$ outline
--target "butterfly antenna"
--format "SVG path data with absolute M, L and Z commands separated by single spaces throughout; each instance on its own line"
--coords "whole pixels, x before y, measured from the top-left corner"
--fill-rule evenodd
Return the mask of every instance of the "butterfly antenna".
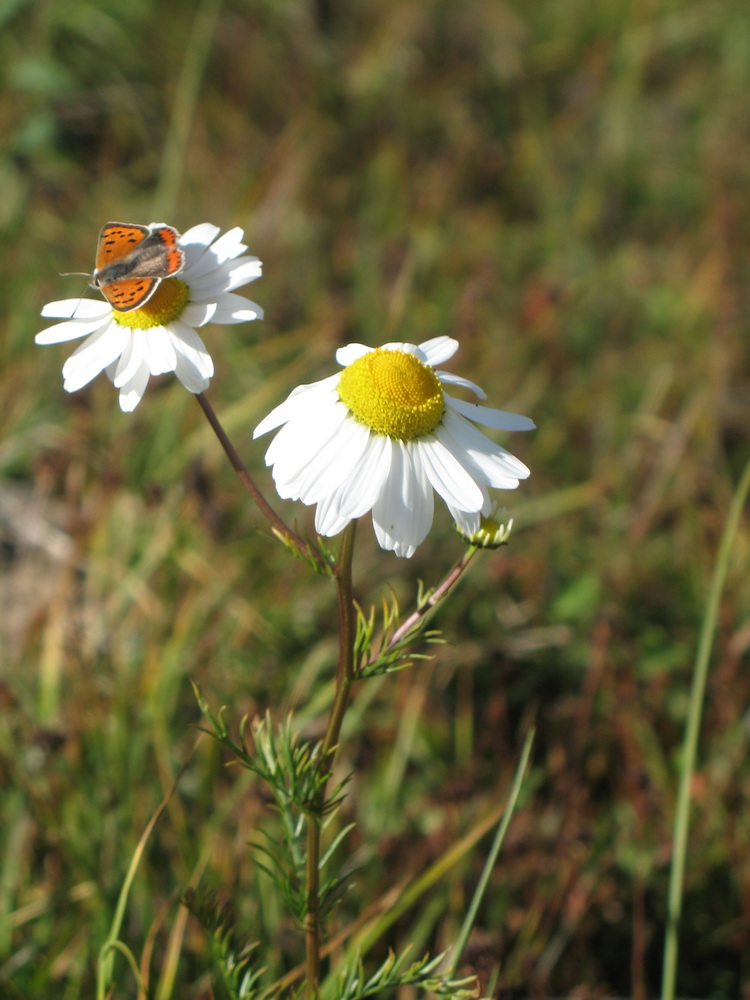
M 90 272 L 65 272 L 60 274 L 61 277 L 74 276 L 79 276 L 88 278 L 87 287 L 91 287 L 91 280 L 93 276 Z M 73 319 L 75 318 L 79 307 L 84 298 L 84 292 L 78 296 L 78 303 L 69 318 Z

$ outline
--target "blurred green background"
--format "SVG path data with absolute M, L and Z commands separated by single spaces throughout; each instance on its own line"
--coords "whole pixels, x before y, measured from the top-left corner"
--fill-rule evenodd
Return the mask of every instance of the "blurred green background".
M 719 535 L 748 449 L 750 382 L 746 346 L 750 301 L 750 8 L 744 0 L 461 0 L 210 0 L 202 5 L 166 0 L 6 0 L 0 6 L 0 285 L 3 297 L 0 465 L 0 996 L 26 999 L 92 997 L 95 962 L 138 838 L 197 741 L 193 677 L 236 724 L 243 713 L 298 711 L 306 736 L 319 735 L 335 658 L 335 592 L 280 551 L 238 485 L 193 399 L 170 377 L 152 385 L 135 414 L 123 415 L 106 377 L 72 397 L 62 391 L 60 368 L 73 346 L 34 347 L 43 303 L 82 294 L 85 279 L 59 273 L 91 270 L 98 228 L 106 221 L 239 224 L 266 272 L 247 292 L 267 310 L 265 322 L 203 330 L 218 371 L 208 393 L 247 463 L 272 493 L 252 426 L 295 385 L 331 374 L 338 345 L 456 336 L 462 345 L 451 369 L 480 381 L 493 405 L 533 416 L 539 430 L 501 440 L 533 469 L 531 479 L 506 499 L 517 522 L 510 547 L 480 558 L 435 622 L 448 641 L 432 660 L 358 691 L 340 771 L 357 770 L 342 820 L 358 824 L 347 845 L 360 869 L 330 928 L 343 936 L 396 885 L 408 884 L 505 801 L 527 720 L 538 723 L 531 776 L 480 913 L 465 965 L 501 996 L 647 996 L 658 993 L 677 768 L 694 651 Z M 139 867 L 122 931 L 160 1000 L 208 998 L 206 938 L 177 900 L 192 879 L 236 903 L 238 924 L 257 940 L 271 976 L 300 961 L 300 939 L 275 906 L 246 844 L 274 819 L 263 796 L 204 739 L 194 753 Z M 735 548 L 709 683 L 689 847 L 678 991 L 689 997 L 738 997 L 750 990 L 749 533 L 744 525 Z M 454 941 L 488 846 L 486 837 L 373 946 L 368 963 L 407 943 L 437 952 Z M 420 581 L 435 583 L 461 552 L 444 509 L 427 541 L 407 563 L 377 549 L 368 523 L 358 534 L 357 595 L 366 606 L 390 585 L 407 608 Z M 118 998 L 137 995 L 129 972 L 118 958 Z M 285 514 L 309 528 L 309 512 L 287 504 Z

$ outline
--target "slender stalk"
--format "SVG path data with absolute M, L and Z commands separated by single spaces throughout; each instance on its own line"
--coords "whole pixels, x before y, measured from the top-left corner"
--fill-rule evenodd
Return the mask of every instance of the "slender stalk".
M 337 589 L 339 616 L 339 657 L 335 697 L 321 752 L 321 766 L 331 769 L 343 719 L 348 704 L 349 696 L 354 677 L 355 610 L 352 579 L 352 561 L 357 522 L 352 521 L 345 529 L 335 575 Z
M 665 1000 L 673 1000 L 675 993 L 678 947 L 678 930 L 681 912 L 691 799 L 691 790 L 709 662 L 718 616 L 720 598 L 723 590 L 733 544 L 739 522 L 750 488 L 750 462 L 748 462 L 734 496 L 725 525 L 716 560 L 694 666 L 690 700 L 682 753 L 680 780 L 674 827 L 672 860 L 671 865 L 661 998 Z
M 477 552 L 476 547 L 470 547 L 466 551 L 422 605 L 415 610 L 399 627 L 393 634 L 388 643 L 387 648 L 391 648 L 413 629 L 415 625 L 439 603 L 462 575 Z
M 224 430 L 213 408 L 204 393 L 198 393 L 196 397 L 210 425 L 220 442 L 239 479 L 262 513 L 271 524 L 276 534 L 296 549 L 303 558 L 314 560 L 319 569 L 325 569 L 326 565 L 322 557 L 289 528 L 268 503 L 250 476 L 236 449 Z
M 342 723 L 349 701 L 354 675 L 353 653 L 355 630 L 355 616 L 352 579 L 352 562 L 356 522 L 350 522 L 344 532 L 335 574 L 339 612 L 339 657 L 334 700 L 317 766 L 326 773 L 331 774 Z M 306 894 L 307 906 L 305 925 L 306 957 L 306 997 L 311 1000 L 318 996 L 322 934 L 319 891 L 321 824 L 325 803 L 327 780 L 319 788 L 307 820 Z

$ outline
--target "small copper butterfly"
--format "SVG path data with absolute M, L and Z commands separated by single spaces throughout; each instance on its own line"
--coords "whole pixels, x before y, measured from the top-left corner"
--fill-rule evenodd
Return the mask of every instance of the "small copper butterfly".
M 98 241 L 95 265 L 91 285 L 98 287 L 115 310 L 125 312 L 142 307 L 153 295 L 162 279 L 178 274 L 184 266 L 184 254 L 178 245 L 179 234 L 174 228 L 160 223 L 149 226 L 109 222 L 101 230 Z

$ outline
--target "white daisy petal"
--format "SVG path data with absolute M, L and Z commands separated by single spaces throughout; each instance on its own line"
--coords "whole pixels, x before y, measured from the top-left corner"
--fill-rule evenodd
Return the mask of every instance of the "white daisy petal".
M 42 309 L 41 313 L 43 317 L 85 320 L 102 319 L 111 315 L 111 308 L 106 301 L 83 298 L 70 299 L 54 301 L 46 304 Z
M 466 512 L 449 506 L 449 510 L 457 526 L 462 533 L 467 536 L 473 535 L 479 530 L 481 522 L 482 512 L 477 511 L 473 512 Z
M 340 378 L 339 372 L 316 383 L 298 386 L 290 394 L 285 401 L 274 408 L 256 427 L 253 433 L 254 439 L 274 429 L 284 423 L 292 421 L 298 416 L 304 417 L 310 406 L 314 406 L 318 400 L 331 399 L 331 405 L 339 397 L 332 391 Z
M 119 398 L 119 403 L 120 407 L 123 412 L 132 412 L 138 404 L 143 396 L 149 380 L 149 372 L 148 365 L 143 362 L 139 367 L 129 382 L 120 389 Z
M 487 484 L 496 488 L 515 488 L 518 484 L 518 480 L 527 478 L 531 472 L 521 461 L 493 442 L 471 423 L 460 415 L 448 408 L 444 417 L 442 426 L 436 430 L 437 437 L 456 455 L 468 455 L 477 467 L 482 470 Z
M 246 245 L 242 243 L 243 231 L 240 227 L 235 227 L 225 233 L 211 244 L 210 251 L 215 260 L 220 264 L 239 256 L 247 249 Z
M 361 344 L 354 343 L 341 348 L 336 351 L 336 360 L 339 365 L 346 367 L 365 354 L 369 353 L 374 349 Z
M 257 279 L 261 272 L 260 261 L 253 265 L 252 258 L 243 257 L 235 261 L 231 260 L 219 266 L 211 266 L 207 265 L 185 271 L 185 281 L 190 287 L 192 297 L 198 299 L 210 299 L 219 296 L 225 292 L 230 292 Z
M 483 501 L 481 490 L 464 466 L 436 437 L 419 440 L 419 456 L 426 474 L 434 489 L 442 496 L 446 503 L 462 510 L 479 510 Z
M 498 410 L 446 396 L 446 404 L 452 407 L 464 416 L 471 420 L 496 429 L 511 431 L 525 431 L 534 429 L 536 425 L 530 418 L 511 412 Z
M 262 262 L 256 257 L 249 257 L 245 256 L 238 259 L 227 264 L 225 269 L 229 290 L 245 285 L 262 276 Z
M 170 334 L 164 326 L 155 326 L 144 331 L 147 344 L 146 353 L 151 374 L 155 376 L 174 371 L 176 363 L 176 351 Z
M 393 440 L 390 475 L 384 483 L 381 493 L 374 505 L 372 511 L 373 525 L 379 545 L 386 550 L 393 550 L 399 539 L 405 539 L 411 523 L 411 510 L 404 498 L 404 493 L 408 497 L 413 492 L 410 488 L 412 472 L 411 465 L 400 441 Z
M 318 449 L 314 461 L 309 462 L 297 478 L 296 494 L 305 503 L 309 505 L 317 503 L 328 494 L 338 491 L 340 486 L 357 466 L 366 448 L 369 436 L 368 429 L 350 418 L 346 418 L 332 435 L 324 447 Z
M 386 436 L 370 434 L 366 449 L 363 453 L 361 462 L 349 472 L 347 479 L 341 485 L 336 494 L 338 509 L 346 522 L 362 516 L 373 507 L 381 493 L 391 468 L 392 440 Z
M 426 341 L 419 345 L 419 349 L 425 363 L 433 367 L 450 359 L 456 352 L 459 346 L 458 341 L 453 338 L 446 336 L 440 336 Z
M 213 376 L 214 368 L 212 360 L 201 338 L 194 329 L 178 319 L 171 322 L 168 328 L 173 337 L 173 344 L 176 351 L 193 364 L 195 368 L 203 378 L 209 378 Z
M 121 354 L 129 335 L 128 331 L 116 329 L 116 323 L 103 328 L 83 342 L 68 359 L 63 366 L 64 389 L 69 392 L 77 391 L 85 385 L 101 372 Z
M 471 420 L 504 429 L 531 429 L 533 422 L 519 415 L 458 401 L 441 390 L 447 385 L 461 386 L 484 398 L 483 390 L 474 382 L 434 368 L 455 353 L 458 345 L 453 338 L 439 337 L 418 345 L 394 342 L 377 349 L 353 343 L 336 351 L 336 359 L 342 367 L 358 366 L 356 373 L 343 372 L 317 383 L 298 387 L 255 428 L 254 437 L 278 430 L 265 455 L 280 496 L 317 505 L 315 523 L 318 533 L 331 536 L 370 510 L 378 544 L 400 556 L 409 558 L 426 536 L 433 521 L 435 492 L 443 498 L 456 524 L 469 536 L 480 530 L 480 520 L 492 509 L 489 488 L 515 489 L 530 472 L 525 465 L 483 434 Z M 395 350 L 412 357 L 414 362 L 390 359 Z M 424 374 L 425 364 L 433 368 L 434 381 Z
M 223 267 L 218 269 L 208 270 L 196 277 L 185 274 L 185 280 L 190 289 L 191 299 L 195 301 L 218 300 L 229 290 L 229 282 Z
M 351 483 L 353 476 L 359 477 L 360 470 L 359 460 L 366 450 L 369 433 L 367 428 L 360 425 L 353 427 L 354 421 L 349 421 L 347 428 L 349 439 L 340 450 L 340 457 L 336 464 L 339 481 L 338 485 L 331 480 L 326 467 L 327 459 L 323 453 L 319 453 L 320 467 L 315 469 L 318 476 L 317 482 L 309 476 L 305 491 L 299 498 L 309 504 L 315 503 L 324 505 L 325 511 L 320 513 L 320 523 L 326 524 L 326 530 L 320 533 L 325 535 L 338 534 L 339 528 L 335 531 L 330 528 L 333 523 L 345 525 L 371 508 L 375 498 L 382 486 L 382 481 L 372 500 L 360 510 L 354 509 L 361 506 L 362 498 L 361 494 L 353 498 L 351 493 L 347 488 Z M 321 492 L 321 487 L 325 490 L 319 498 L 315 499 L 315 491 Z M 335 444 L 339 444 L 341 438 L 337 437 Z M 355 499 L 354 508 L 350 502 Z
M 176 359 L 175 374 L 179 380 L 188 391 L 195 394 L 203 392 L 209 387 L 210 376 L 203 375 L 195 363 L 192 355 L 184 353 L 178 349 Z
M 148 370 L 148 365 L 144 359 L 143 352 L 144 342 L 142 338 L 132 336 L 123 350 L 111 376 L 115 388 L 121 388 L 129 383 L 134 377 L 142 365 Z
M 104 324 L 108 324 L 108 318 L 103 319 L 97 318 L 89 321 L 71 320 L 56 324 L 39 332 L 35 337 L 35 343 L 42 345 L 64 342 L 94 333 Z
M 198 244 L 194 246 L 183 246 L 184 254 L 184 266 L 179 278 L 184 281 L 191 290 L 191 299 L 209 297 L 208 293 L 204 296 L 201 291 L 195 291 L 204 280 L 207 274 L 212 274 L 216 269 L 214 259 L 210 256 L 209 247 Z M 215 283 L 216 287 L 224 287 L 219 277 L 219 281 Z
M 231 293 L 224 293 L 218 299 L 217 308 L 212 318 L 212 322 L 219 324 L 228 324 L 249 321 L 263 317 L 263 311 L 260 306 L 242 296 Z
M 386 351 L 398 351 L 409 354 L 422 360 L 424 360 L 421 350 L 418 346 L 410 343 L 396 342 L 391 342 L 382 345 L 379 350 Z
M 182 248 L 197 246 L 195 247 L 205 248 L 217 237 L 221 228 L 210 223 L 201 223 L 190 228 L 181 235 L 179 242 Z
M 468 379 L 444 371 L 436 370 L 435 374 L 443 384 L 455 385 L 466 388 L 474 392 L 476 396 L 482 399 L 486 399 L 487 395 L 478 384 Z
M 315 529 L 318 534 L 325 537 L 330 537 L 339 533 L 344 529 L 351 519 L 341 515 L 338 506 L 336 493 L 334 493 L 319 502 L 316 509 L 315 522 Z
M 413 462 L 411 451 L 402 441 L 393 441 L 391 473 L 372 511 L 373 524 L 378 542 L 384 549 L 391 550 L 400 556 L 409 558 L 426 536 L 432 523 L 434 508 L 433 493 L 420 465 Z
M 266 464 L 274 466 L 274 478 L 281 495 L 285 498 L 304 499 L 305 484 L 318 467 L 318 454 L 336 434 L 349 417 L 346 407 L 340 403 L 322 410 L 306 421 L 295 421 L 285 425 L 271 444 L 266 454 Z
M 180 318 L 187 324 L 193 327 L 201 327 L 211 320 L 217 308 L 217 302 L 190 302 L 183 310 Z

